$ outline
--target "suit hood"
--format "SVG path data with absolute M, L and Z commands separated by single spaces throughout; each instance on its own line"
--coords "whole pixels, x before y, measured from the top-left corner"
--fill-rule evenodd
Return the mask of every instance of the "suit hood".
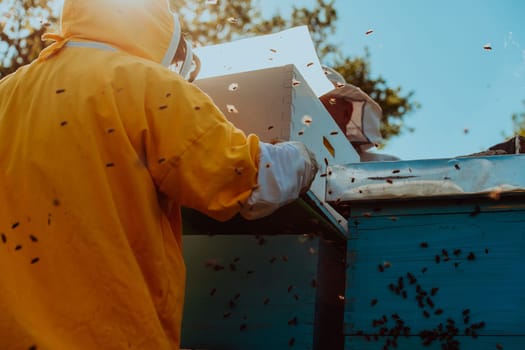
M 171 11 L 168 0 L 64 0 L 63 4 L 59 34 L 45 34 L 43 38 L 54 40 L 53 44 L 44 50 L 39 57 L 40 61 L 54 54 L 70 41 L 84 41 L 101 43 L 136 56 L 167 66 L 172 62 L 181 40 L 181 29 L 176 14 Z

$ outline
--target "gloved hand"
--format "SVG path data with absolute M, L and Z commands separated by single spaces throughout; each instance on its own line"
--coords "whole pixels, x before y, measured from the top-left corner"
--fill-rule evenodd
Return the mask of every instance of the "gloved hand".
M 304 177 L 302 181 L 302 185 L 300 194 L 302 195 L 308 191 L 319 169 L 319 166 L 315 154 L 306 147 L 302 142 L 293 141 L 286 142 L 295 147 L 301 154 L 304 157 L 305 161 Z
M 247 219 L 255 219 L 263 217 L 270 214 L 279 208 L 295 200 L 301 195 L 308 191 L 314 179 L 319 167 L 314 154 L 303 143 L 294 141 L 286 141 L 273 144 L 260 142 L 260 153 L 258 177 L 258 184 L 257 188 L 253 190 L 245 205 L 241 209 L 241 215 Z

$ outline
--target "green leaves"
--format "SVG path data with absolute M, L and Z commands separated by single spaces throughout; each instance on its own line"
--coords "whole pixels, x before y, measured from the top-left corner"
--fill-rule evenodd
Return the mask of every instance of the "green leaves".
M 4 5 L 8 12 L 0 14 L 0 79 L 16 70 L 20 66 L 27 64 L 36 59 L 38 55 L 45 45 L 40 38 L 49 29 L 57 25 L 58 17 L 57 19 L 55 1 L 46 1 L 24 0 L 20 1 L 12 0 L 6 0 Z

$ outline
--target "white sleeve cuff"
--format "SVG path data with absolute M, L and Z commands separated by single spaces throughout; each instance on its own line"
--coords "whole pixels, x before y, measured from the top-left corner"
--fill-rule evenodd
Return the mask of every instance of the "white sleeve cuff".
M 269 215 L 279 208 L 297 199 L 301 193 L 308 189 L 317 170 L 315 160 L 310 159 L 309 154 L 304 146 L 296 142 L 285 142 L 274 145 L 266 143 L 260 142 L 260 154 L 258 174 L 258 188 L 253 191 L 246 204 L 241 211 L 241 215 L 245 218 L 251 220 L 260 218 Z

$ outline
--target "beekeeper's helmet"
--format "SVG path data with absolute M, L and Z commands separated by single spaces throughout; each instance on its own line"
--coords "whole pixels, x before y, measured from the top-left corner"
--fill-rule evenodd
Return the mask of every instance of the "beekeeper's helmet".
M 200 70 L 201 63 L 197 55 L 194 54 L 192 50 L 192 45 L 191 41 L 185 38 L 181 30 L 180 22 L 175 14 L 174 16 L 175 22 L 175 31 L 174 36 L 178 37 L 175 44 L 177 48 L 173 57 L 170 63 L 170 69 L 177 71 L 181 76 L 190 81 L 195 80 Z

